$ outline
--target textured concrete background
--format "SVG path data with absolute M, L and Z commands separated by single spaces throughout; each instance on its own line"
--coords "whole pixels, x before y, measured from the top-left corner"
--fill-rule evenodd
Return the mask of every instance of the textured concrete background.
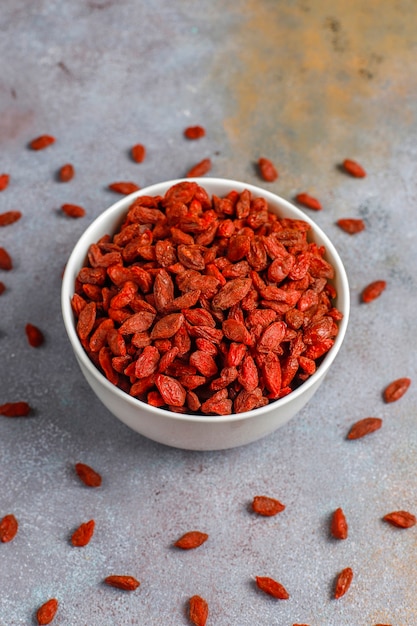
M 416 513 L 417 428 L 415 384 L 397 404 L 385 405 L 380 394 L 389 381 L 404 376 L 416 377 L 416 338 L 417 194 L 416 159 L 417 132 L 416 17 L 414 1 L 297 0 L 177 0 L 72 0 L 2 0 L 0 11 L 0 111 L 1 171 L 11 173 L 10 187 L 0 194 L 0 212 L 19 208 L 23 219 L 0 231 L 0 243 L 13 255 L 14 269 L 0 275 L 8 290 L 0 298 L 0 403 L 23 399 L 34 405 L 34 415 L 25 419 L 0 418 L 0 517 L 14 512 L 21 526 L 14 541 L 0 545 L 0 626 L 32 625 L 37 607 L 53 595 L 61 602 L 54 625 L 69 626 L 187 625 L 186 600 L 195 593 L 206 597 L 210 608 L 209 624 L 220 626 L 291 626 L 296 623 L 323 626 L 417 626 L 416 527 L 400 532 L 380 520 L 386 512 L 403 509 Z M 131 432 L 108 413 L 85 384 L 65 335 L 60 310 L 61 271 L 75 242 L 87 225 L 117 198 L 106 186 L 116 180 L 134 180 L 141 186 L 181 176 L 201 158 L 212 157 L 212 175 L 262 184 L 253 165 L 261 154 L 274 160 L 281 177 L 267 188 L 290 200 L 300 190 L 319 196 L 325 208 L 313 217 L 332 239 L 344 260 L 351 286 L 352 312 L 345 343 L 324 385 L 300 415 L 268 438 L 240 449 L 205 454 L 166 448 Z M 247 508 L 254 494 L 272 494 L 286 504 L 286 510 L 274 519 L 255 518 Z M 348 443 L 344 437 L 352 422 L 369 415 L 383 417 L 383 429 L 366 439 Z M 257 591 L 252 581 L 255 575 L 273 576 L 288 588 L 290 600 L 278 602 Z M 211 536 L 198 550 L 180 554 L 170 546 L 184 531 L 196 528 Z M 329 539 L 328 518 L 338 506 L 344 507 L 351 533 L 344 543 Z M 99 490 L 82 488 L 72 470 L 77 460 L 90 464 L 104 476 Z M 110 573 L 130 573 L 141 581 L 140 589 L 130 594 L 105 587 L 101 580 Z M 67 540 L 80 523 L 94 517 L 97 531 L 89 547 L 77 550 Z M 335 575 L 347 565 L 355 570 L 353 585 L 344 599 L 331 600 Z M 376 278 L 388 281 L 385 293 L 370 305 L 359 304 L 361 288 Z M 346 157 L 357 159 L 367 169 L 368 177 L 359 181 L 342 174 L 337 166 Z M 352 238 L 334 225 L 339 217 L 363 217 L 368 228 Z M 45 331 L 46 344 L 37 350 L 28 346 L 23 327 L 29 321 Z M 28 141 L 44 132 L 57 136 L 56 144 L 41 153 L 27 150 Z M 65 202 L 83 205 L 88 213 L 82 220 L 69 220 L 58 209 Z M 208 136 L 197 142 L 184 141 L 182 131 L 189 124 L 204 124 Z M 73 162 L 77 176 L 68 185 L 56 182 L 55 171 L 65 162 Z M 140 166 L 129 159 L 128 148 L 139 141 L 147 146 L 148 157 Z

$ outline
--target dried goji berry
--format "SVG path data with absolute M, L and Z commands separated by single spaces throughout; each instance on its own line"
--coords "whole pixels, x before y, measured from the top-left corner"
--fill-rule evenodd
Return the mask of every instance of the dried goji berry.
M 31 407 L 27 402 L 23 401 L 18 401 L 14 402 L 8 402 L 0 406 L 0 415 L 8 417 L 26 417 L 31 411 Z
M 85 216 L 86 212 L 84 208 L 80 206 L 66 203 L 61 206 L 61 209 L 63 213 L 72 218 L 80 218 Z
M 355 234 L 360 232 L 365 229 L 365 223 L 362 219 L 356 218 L 342 218 L 337 220 L 337 224 L 341 229 L 349 234 Z
M 18 529 L 18 524 L 17 520 L 13 514 L 8 514 L 0 520 L 0 541 L 4 543 L 9 542 L 14 539 L 17 533 Z
M 368 417 L 360 420 L 352 425 L 348 434 L 347 438 L 351 440 L 357 439 L 365 436 L 381 428 L 382 424 L 382 418 Z
M 205 130 L 202 126 L 198 125 L 194 125 L 196 126 L 191 126 L 187 127 L 184 131 L 184 134 L 187 139 L 193 140 L 201 138 L 205 136 Z
M 208 538 L 208 534 L 198 531 L 189 531 L 180 537 L 174 544 L 174 546 L 185 550 L 192 549 L 198 547 L 204 543 Z
M 335 599 L 338 599 L 345 595 L 349 588 L 353 579 L 353 571 L 349 566 L 340 572 L 336 579 L 335 585 L 334 596 Z
M 127 591 L 132 591 L 136 589 L 140 586 L 140 582 L 132 576 L 128 575 L 111 575 L 104 578 L 104 583 L 110 586 Z
M 60 182 L 69 182 L 73 178 L 75 174 L 75 170 L 72 164 L 69 163 L 62 165 L 58 172 L 58 178 Z
M 6 289 L 6 285 L 1 281 L 0 282 L 0 295 L 2 295 L 4 293 Z
M 271 160 L 267 158 L 260 157 L 258 161 L 258 166 L 260 175 L 265 182 L 271 182 L 275 181 L 278 177 L 278 173 L 275 166 Z
M 368 303 L 379 297 L 386 287 L 386 281 L 382 280 L 377 280 L 367 285 L 362 292 L 361 297 L 363 303 Z
M 205 626 L 207 621 L 209 612 L 208 605 L 207 601 L 198 595 L 193 595 L 189 600 L 189 618 L 191 622 L 194 626 Z
M 36 348 L 42 345 L 45 340 L 43 332 L 36 326 L 30 323 L 26 323 L 25 330 L 27 337 L 29 345 Z
M 256 584 L 259 589 L 277 599 L 288 599 L 289 595 L 287 591 L 283 585 L 277 581 L 269 577 L 264 577 L 256 576 Z
M 0 269 L 2 270 L 9 271 L 13 268 L 13 264 L 12 259 L 8 252 L 7 252 L 5 248 L 1 247 L 0 248 Z
M 406 511 L 400 511 L 396 511 L 386 514 L 383 518 L 383 520 L 399 528 L 410 528 L 416 524 L 416 516 Z
M 146 149 L 144 145 L 140 144 L 135 144 L 131 149 L 131 156 L 133 160 L 137 163 L 141 163 L 144 161 L 146 154 Z
M 9 174 L 1 174 L 0 177 L 0 191 L 1 191 L 5 190 L 8 186 L 9 184 L 10 178 Z
M 366 176 L 366 172 L 362 166 L 358 163 L 357 162 L 350 159 L 345 159 L 342 164 L 343 169 L 352 176 L 362 178 Z
M 75 466 L 76 473 L 80 479 L 86 486 L 91 487 L 98 487 L 101 485 L 102 481 L 101 475 L 98 473 L 88 465 L 78 462 Z
M 296 201 L 306 207 L 316 211 L 321 210 L 322 210 L 322 206 L 319 200 L 306 193 L 300 193 L 295 196 Z
M 383 394 L 384 401 L 387 403 L 390 403 L 398 400 L 405 394 L 409 387 L 411 383 L 411 379 L 407 377 L 403 377 L 393 381 L 384 389 Z
M 334 512 L 332 516 L 330 530 L 331 534 L 337 539 L 343 540 L 347 538 L 348 534 L 348 526 L 345 515 L 342 508 L 337 508 Z
M 48 135 L 42 135 L 34 139 L 29 143 L 29 147 L 33 150 L 37 150 L 35 151 L 41 150 L 51 145 L 55 142 L 55 137 Z
M 138 185 L 132 182 L 121 181 L 119 182 L 115 182 L 108 185 L 109 189 L 123 195 L 128 195 L 140 189 Z
M 14 223 L 20 219 L 22 215 L 20 211 L 16 211 L 12 210 L 13 211 L 8 211 L 1 214 L 0 215 L 0 227 L 4 227 L 10 225 Z
M 276 499 L 266 496 L 255 496 L 252 502 L 252 507 L 253 511 L 260 515 L 265 516 L 273 516 L 283 511 L 286 507 L 281 502 Z
M 95 520 L 90 520 L 82 524 L 75 530 L 71 537 L 71 542 L 73 546 L 78 547 L 83 547 L 87 545 L 90 541 L 94 533 L 95 525 Z
M 36 618 L 37 616 L 37 622 L 39 626 L 44 626 L 50 624 L 54 619 L 58 609 L 58 600 L 54 598 L 51 598 L 42 605 L 37 611 Z
M 203 176 L 211 170 L 212 163 L 210 158 L 206 158 L 196 164 L 186 173 L 186 177 L 190 178 L 199 177 Z

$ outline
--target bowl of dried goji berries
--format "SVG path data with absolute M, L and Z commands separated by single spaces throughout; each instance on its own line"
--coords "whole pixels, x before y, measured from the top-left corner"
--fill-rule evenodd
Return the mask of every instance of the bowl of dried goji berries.
M 300 411 L 322 383 L 343 342 L 349 317 L 349 285 L 340 256 L 324 232 L 305 214 L 289 202 L 260 187 L 232 180 L 208 178 L 172 180 L 144 188 L 115 203 L 90 224 L 75 246 L 65 268 L 62 289 L 62 314 L 69 340 L 85 378 L 105 407 L 129 427 L 152 440 L 171 446 L 197 450 L 227 449 L 252 442 L 273 432 Z

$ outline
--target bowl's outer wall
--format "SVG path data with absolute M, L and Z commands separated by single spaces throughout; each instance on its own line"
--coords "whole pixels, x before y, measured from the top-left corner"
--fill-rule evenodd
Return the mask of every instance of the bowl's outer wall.
M 278 212 L 280 216 L 306 220 L 314 229 L 313 241 L 326 247 L 326 257 L 336 270 L 334 282 L 338 294 L 337 306 L 344 314 L 335 343 L 314 375 L 298 389 L 279 401 L 240 416 L 193 416 L 179 414 L 150 406 L 128 395 L 110 383 L 93 364 L 83 349 L 77 337 L 73 315 L 70 303 L 77 274 L 86 261 L 88 247 L 99 240 L 102 236 L 116 232 L 133 200 L 142 195 L 162 195 L 178 180 L 157 184 L 130 195 L 111 206 L 88 227 L 75 246 L 67 264 L 63 279 L 61 304 L 65 327 L 81 370 L 96 395 L 113 414 L 133 430 L 151 439 L 167 445 L 186 449 L 201 450 L 225 449 L 250 443 L 269 434 L 284 424 L 305 406 L 321 384 L 343 341 L 347 326 L 349 313 L 349 288 L 346 274 L 341 260 L 332 243 L 316 224 L 299 209 L 283 199 L 263 189 L 236 181 L 221 179 L 195 179 L 199 184 L 205 188 L 210 195 L 224 195 L 233 189 L 240 191 L 248 189 L 255 195 L 265 197 L 272 211 Z

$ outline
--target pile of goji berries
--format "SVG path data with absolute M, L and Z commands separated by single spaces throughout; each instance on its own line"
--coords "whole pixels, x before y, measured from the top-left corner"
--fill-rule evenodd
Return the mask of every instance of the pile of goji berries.
M 89 246 L 87 265 L 79 271 L 72 300 L 79 338 L 88 355 L 110 381 L 130 394 L 152 405 L 176 411 L 221 415 L 250 411 L 288 394 L 315 372 L 319 362 L 333 345 L 342 313 L 332 304 L 337 292 L 330 281 L 334 276 L 334 268 L 324 259 L 325 249 L 308 239 L 310 225 L 302 220 L 282 218 L 271 212 L 264 198 L 252 196 L 248 189 L 241 192 L 231 191 L 225 197 L 211 196 L 197 182 L 185 181 L 172 186 L 163 197 L 140 196 L 132 202 L 120 230 Z

